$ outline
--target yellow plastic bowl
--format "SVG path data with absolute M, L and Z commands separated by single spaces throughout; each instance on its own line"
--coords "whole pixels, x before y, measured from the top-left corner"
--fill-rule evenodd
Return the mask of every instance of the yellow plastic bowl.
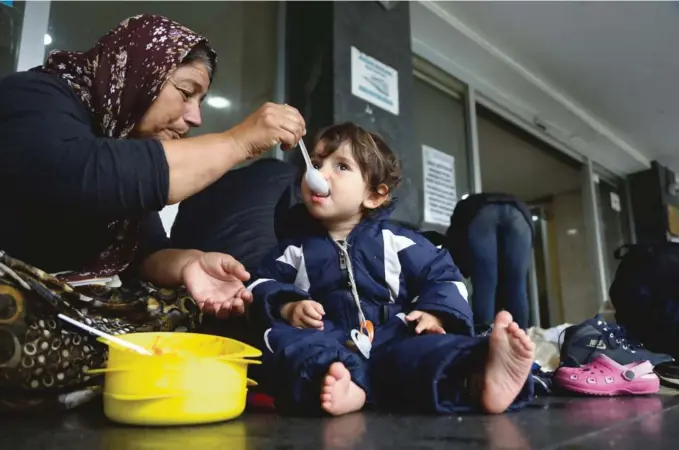
M 218 393 L 206 392 L 201 394 L 191 393 L 183 395 L 153 396 L 143 397 L 121 396 L 105 393 L 103 397 L 104 412 L 107 418 L 118 423 L 132 425 L 159 426 L 168 426 L 202 424 L 229 420 L 240 416 L 244 411 L 246 404 L 246 389 L 240 389 L 234 392 L 224 391 Z
M 214 336 L 189 333 L 134 333 L 118 337 L 150 349 L 160 349 L 159 354 L 150 356 L 110 345 L 107 368 L 89 371 L 93 374 L 105 373 L 104 398 L 104 412 L 109 419 L 120 423 L 140 425 L 187 425 L 227 420 L 239 416 L 244 411 L 248 385 L 257 384 L 247 378 L 247 368 L 249 364 L 259 364 L 259 361 L 245 358 L 261 356 L 261 351 L 242 343 L 231 339 Z

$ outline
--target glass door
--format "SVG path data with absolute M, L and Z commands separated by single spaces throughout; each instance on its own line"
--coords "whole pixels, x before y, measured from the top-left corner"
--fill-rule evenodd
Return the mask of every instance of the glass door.
M 431 211 L 436 207 L 436 215 L 418 211 L 419 217 L 413 218 L 423 231 L 436 231 L 442 233 L 446 232 L 456 202 L 471 191 L 470 160 L 467 142 L 467 135 L 465 105 L 465 86 L 448 74 L 420 58 L 415 57 L 414 97 L 415 105 L 414 111 L 415 129 L 418 146 L 414 150 L 419 156 L 410 160 L 420 162 L 420 166 L 403 168 L 419 192 L 423 209 Z M 446 186 L 433 186 L 425 163 L 433 157 L 446 161 L 445 167 L 451 170 L 445 174 L 448 182 L 453 181 Z M 444 192 L 443 196 L 436 198 L 432 195 L 432 187 L 437 191 Z M 435 200 L 445 200 L 434 205 Z
M 608 290 L 614 278 L 619 262 L 614 256 L 615 250 L 623 245 L 632 243 L 628 204 L 626 200 L 626 189 L 623 182 L 617 182 L 598 177 L 596 194 L 601 230 L 602 242 L 604 257 L 604 270 L 606 282 L 606 289 Z M 610 301 L 606 305 L 611 308 Z
M 445 203 L 446 210 L 437 215 L 437 221 L 428 221 L 424 211 L 413 211 L 411 221 L 418 224 L 421 231 L 437 234 L 445 234 L 449 225 L 455 203 L 471 192 L 471 162 L 467 140 L 467 124 L 465 100 L 466 86 L 450 75 L 421 58 L 414 56 L 414 110 L 415 130 L 418 147 L 412 150 L 417 152 L 418 156 L 409 160 L 419 162 L 418 167 L 404 167 L 404 175 L 410 178 L 420 198 L 424 209 L 427 185 L 424 163 L 425 154 L 437 154 L 448 160 L 453 161 L 451 173 L 454 187 L 455 199 Z M 466 279 L 465 283 L 471 299 L 472 286 L 470 280 Z
M 530 316 L 532 325 L 545 328 L 557 325 L 558 320 L 555 316 L 558 311 L 559 294 L 554 290 L 558 288 L 558 283 L 555 279 L 556 273 L 553 258 L 554 249 L 550 247 L 550 230 L 548 213 L 543 206 L 533 206 L 530 208 L 535 232 L 533 246 L 533 262 L 529 276 L 529 295 L 531 311 Z

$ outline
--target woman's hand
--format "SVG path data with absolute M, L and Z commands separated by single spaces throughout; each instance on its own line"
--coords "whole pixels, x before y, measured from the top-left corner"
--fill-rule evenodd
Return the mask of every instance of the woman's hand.
M 230 130 L 226 132 L 235 142 L 241 145 L 249 158 L 258 156 L 276 145 L 281 144 L 281 148 L 285 150 L 295 147 L 306 133 L 306 127 L 304 119 L 296 109 L 290 106 L 271 103 L 266 103 L 242 122 Z
M 323 307 L 320 303 L 312 300 L 302 300 L 304 301 L 293 302 L 285 304 L 281 309 L 281 315 L 286 322 L 293 326 L 300 328 L 314 328 L 319 330 L 323 330 L 323 324 L 322 319 L 325 314 Z
M 213 313 L 220 318 L 225 318 L 231 315 L 243 315 L 246 305 L 252 302 L 253 296 L 245 287 L 243 283 L 251 277 L 242 264 L 229 255 L 220 253 L 204 253 L 186 264 L 182 271 L 183 281 L 189 293 L 204 313 Z

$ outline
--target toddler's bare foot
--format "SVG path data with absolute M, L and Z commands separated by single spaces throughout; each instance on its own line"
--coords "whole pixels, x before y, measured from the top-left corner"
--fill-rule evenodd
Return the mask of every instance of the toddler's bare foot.
M 366 397 L 365 392 L 351 380 L 351 375 L 347 368 L 340 362 L 335 362 L 330 366 L 327 374 L 323 381 L 320 400 L 322 408 L 328 413 L 336 416 L 353 412 L 360 410 L 365 403 Z
M 502 311 L 496 315 L 493 329 L 489 337 L 489 353 L 484 375 L 483 388 L 481 399 L 483 407 L 488 413 L 502 413 L 509 407 L 523 387 L 530 373 L 533 362 L 535 346 L 531 340 L 506 311 Z

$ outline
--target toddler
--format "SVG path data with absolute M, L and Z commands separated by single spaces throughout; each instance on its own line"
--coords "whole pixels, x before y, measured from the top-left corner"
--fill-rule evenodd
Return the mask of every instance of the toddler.
M 326 179 L 330 188 L 327 197 L 311 191 L 303 180 L 301 187 L 303 203 L 294 208 L 285 240 L 262 263 L 248 288 L 255 298 L 249 312 L 251 321 L 265 329 L 264 369 L 278 409 L 284 412 L 309 414 L 321 411 L 336 416 L 360 410 L 367 404 L 408 412 L 448 413 L 481 410 L 493 414 L 524 405 L 532 396 L 531 370 L 534 345 L 506 311 L 498 313 L 490 336 L 474 337 L 472 314 L 461 275 L 447 251 L 438 249 L 418 233 L 387 221 L 393 208 L 392 193 L 401 180 L 401 167 L 395 155 L 379 136 L 349 123 L 326 128 L 318 136 L 310 154 L 313 163 Z

